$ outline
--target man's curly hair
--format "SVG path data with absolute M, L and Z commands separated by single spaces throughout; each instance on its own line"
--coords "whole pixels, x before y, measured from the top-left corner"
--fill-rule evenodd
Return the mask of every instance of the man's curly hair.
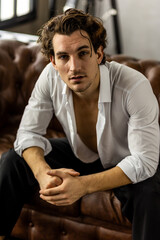
M 47 23 L 43 25 L 41 29 L 37 32 L 39 36 L 38 41 L 41 45 L 42 49 L 41 50 L 42 52 L 47 58 L 49 61 L 51 56 L 54 56 L 54 51 L 52 42 L 53 38 L 56 33 L 66 35 L 71 35 L 74 31 L 79 30 L 83 30 L 87 33 L 88 33 L 90 39 L 87 39 L 92 43 L 95 53 L 96 53 L 99 46 L 102 46 L 105 50 L 107 41 L 106 40 L 106 31 L 101 20 L 87 13 L 87 14 L 80 10 L 74 9 L 68 9 L 68 10 L 64 12 L 64 14 L 51 18 Z M 105 53 L 103 59 L 101 63 L 105 63 Z

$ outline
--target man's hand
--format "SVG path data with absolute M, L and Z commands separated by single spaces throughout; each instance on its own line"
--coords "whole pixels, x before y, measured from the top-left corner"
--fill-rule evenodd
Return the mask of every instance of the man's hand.
M 81 177 L 79 177 L 79 173 L 71 169 L 59 169 L 55 170 L 51 170 L 47 172 L 48 176 L 52 177 L 50 178 L 56 178 L 54 177 L 61 179 L 62 183 L 56 186 L 57 187 L 52 187 L 40 190 L 40 197 L 44 200 L 52 204 L 59 206 L 69 205 L 73 203 L 86 194 L 86 189 L 84 185 L 81 180 Z
M 62 179 L 56 176 L 51 176 L 46 173 L 51 169 L 46 170 L 45 168 L 45 170 L 36 176 L 36 178 L 39 184 L 41 190 L 42 189 L 47 189 L 55 187 L 61 184 L 62 183 Z
M 50 169 L 47 171 L 45 171 L 37 176 L 37 180 L 39 183 L 41 191 L 42 190 L 53 188 L 59 186 L 63 181 L 60 176 L 52 175 L 51 175 L 47 173 L 51 171 L 55 171 Z M 74 171 L 76 170 L 71 169 L 61 168 L 60 170 L 73 176 L 79 176 L 79 172 Z

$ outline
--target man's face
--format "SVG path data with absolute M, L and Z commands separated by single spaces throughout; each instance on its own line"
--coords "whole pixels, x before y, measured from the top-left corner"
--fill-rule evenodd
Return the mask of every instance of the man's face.
M 53 38 L 53 45 L 55 56 L 51 58 L 54 67 L 59 73 L 62 79 L 68 86 L 71 89 L 76 93 L 80 93 L 95 89 L 95 87 L 99 85 L 99 69 L 98 65 L 101 63 L 103 56 L 103 50 L 100 46 L 95 54 L 93 47 L 90 43 L 88 34 L 84 31 L 77 30 L 70 35 L 55 34 Z

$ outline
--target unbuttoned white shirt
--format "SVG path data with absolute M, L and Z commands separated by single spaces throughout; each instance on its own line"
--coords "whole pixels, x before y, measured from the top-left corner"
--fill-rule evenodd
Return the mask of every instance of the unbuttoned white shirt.
M 134 184 L 153 176 L 157 168 L 159 159 L 159 145 L 160 139 L 158 119 L 159 112 L 158 104 L 148 80 L 140 72 L 118 63 L 114 62 L 108 63 L 107 61 L 105 65 L 100 65 L 100 85 L 98 105 L 98 115 L 96 127 L 98 153 L 95 153 L 84 144 L 77 133 L 72 96 L 72 92 L 60 77 L 58 73 L 50 63 L 45 67 L 36 83 L 28 104 L 25 109 L 20 125 L 14 145 L 16 152 L 21 156 L 23 150 L 32 146 L 37 146 L 43 149 L 46 156 L 52 150 L 50 142 L 44 136 L 49 123 L 54 113 L 62 126 L 75 155 L 82 161 L 88 163 L 92 162 L 100 158 L 102 164 L 105 169 L 118 165 L 129 178 Z

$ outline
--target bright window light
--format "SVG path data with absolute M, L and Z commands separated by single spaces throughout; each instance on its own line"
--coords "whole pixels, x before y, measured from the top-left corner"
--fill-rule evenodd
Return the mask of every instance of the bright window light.
M 8 27 L 13 26 L 22 22 L 30 21 L 36 17 L 36 13 L 37 1 L 35 0 L 0 0 L 0 28 L 3 29 L 7 28 Z
M 14 0 L 1 0 L 1 10 L 0 8 L 1 14 L 0 14 L 1 16 L 1 21 L 9 19 L 13 17 L 14 15 Z
M 30 11 L 30 0 L 17 0 L 17 16 L 21 16 L 29 13 Z

